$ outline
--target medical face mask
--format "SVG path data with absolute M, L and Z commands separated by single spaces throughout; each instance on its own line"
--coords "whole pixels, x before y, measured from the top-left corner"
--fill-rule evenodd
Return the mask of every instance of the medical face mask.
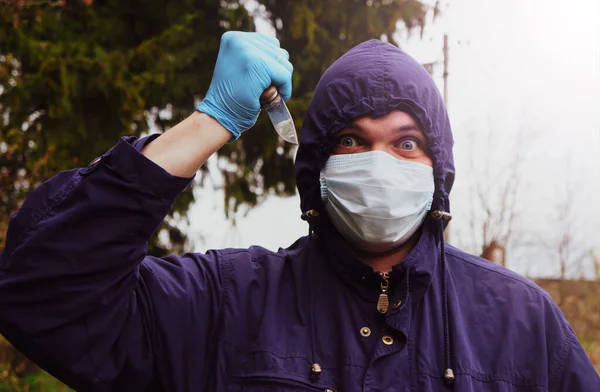
M 339 232 L 351 243 L 359 249 L 374 252 L 384 252 L 405 243 L 419 228 L 432 204 L 434 189 L 434 179 L 432 167 L 422 164 L 398 159 L 385 152 L 377 150 L 363 153 L 334 155 L 329 158 L 320 174 L 321 196 L 326 210 L 332 222 Z

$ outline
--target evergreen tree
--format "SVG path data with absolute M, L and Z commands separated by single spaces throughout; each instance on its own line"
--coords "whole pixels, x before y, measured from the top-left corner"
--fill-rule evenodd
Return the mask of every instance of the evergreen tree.
M 147 133 L 149 121 L 161 131 L 190 114 L 194 107 L 194 98 L 208 89 L 221 35 L 226 29 L 253 30 L 253 24 L 246 10 L 234 1 L 212 0 L 172 0 L 168 1 L 130 0 L 92 0 L 35 1 L 13 0 L 0 3 L 0 249 L 3 245 L 9 215 L 18 207 L 27 192 L 57 172 L 86 164 L 115 144 L 120 136 Z M 189 188 L 178 200 L 171 216 L 161 227 L 168 230 L 170 240 L 169 249 L 154 238 L 149 251 L 158 256 L 182 249 L 186 237 L 175 227 L 173 215 L 182 220 L 193 196 Z

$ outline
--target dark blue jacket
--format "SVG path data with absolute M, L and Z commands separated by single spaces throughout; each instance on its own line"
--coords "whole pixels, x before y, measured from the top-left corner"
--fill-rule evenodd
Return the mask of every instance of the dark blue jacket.
M 382 278 L 357 258 L 329 222 L 320 202 L 318 176 L 333 146 L 333 134 L 360 115 L 382 115 L 396 109 L 406 111 L 419 121 L 430 145 L 436 181 L 434 210 L 449 211 L 448 196 L 454 177 L 451 129 L 443 103 L 431 78 L 421 66 L 392 45 L 370 40 L 349 51 L 326 72 L 318 85 L 303 126 L 296 164 L 296 175 L 304 213 L 314 209 L 320 216 L 307 216 L 312 233 L 277 253 L 259 247 L 220 250 L 162 258 L 147 256 L 147 241 L 191 179 L 173 177 L 139 153 L 148 139 L 125 138 L 88 167 L 61 173 L 34 190 L 11 220 L 6 247 L 0 258 L 0 333 L 34 361 L 77 390 L 86 391 L 470 391 L 600 391 L 600 379 L 563 315 L 547 294 L 531 282 L 510 271 L 444 244 L 442 222 L 428 216 L 417 244 L 405 260 L 394 267 L 390 278 L 390 310 L 384 316 L 375 310 Z M 453 369 L 455 383 L 443 382 L 446 369 Z

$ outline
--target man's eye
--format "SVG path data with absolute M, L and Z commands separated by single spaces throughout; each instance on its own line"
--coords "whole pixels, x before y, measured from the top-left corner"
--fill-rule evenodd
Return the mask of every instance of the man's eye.
M 403 150 L 408 151 L 412 151 L 418 148 L 418 143 L 414 140 L 405 140 L 400 143 L 400 148 Z
M 351 136 L 341 136 L 339 140 L 339 144 L 344 147 L 353 147 L 357 145 L 358 144 L 357 139 Z

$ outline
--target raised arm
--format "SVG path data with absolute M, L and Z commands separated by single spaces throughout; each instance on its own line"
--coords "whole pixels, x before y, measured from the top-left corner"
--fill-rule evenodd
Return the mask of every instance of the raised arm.
M 161 258 L 147 257 L 147 242 L 198 168 L 225 143 L 253 125 L 258 114 L 260 93 L 271 84 L 277 84 L 286 99 L 291 89 L 291 66 L 287 61 L 287 53 L 279 47 L 277 41 L 255 33 L 228 33 L 223 36 L 212 84 L 198 111 L 160 137 L 153 136 L 145 139 L 125 138 L 88 167 L 60 173 L 33 191 L 10 222 L 6 246 L 0 257 L 0 333 L 36 363 L 77 390 L 93 391 L 144 390 L 162 383 L 167 376 L 157 369 L 171 361 L 174 369 L 185 351 L 176 352 L 185 342 L 185 334 L 193 334 L 199 350 L 208 351 L 218 314 L 222 285 L 218 252 Z M 195 352 L 199 372 L 206 371 L 207 355 Z

